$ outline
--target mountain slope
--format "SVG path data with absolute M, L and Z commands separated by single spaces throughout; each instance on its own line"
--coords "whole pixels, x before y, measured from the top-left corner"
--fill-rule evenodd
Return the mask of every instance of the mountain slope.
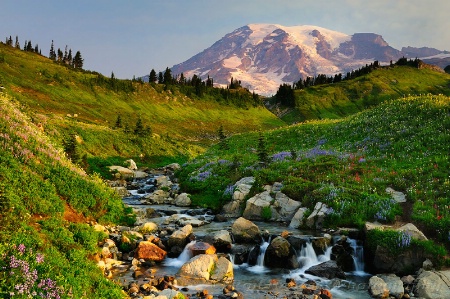
M 273 128 L 284 124 L 279 119 L 262 106 L 241 108 L 233 104 L 221 103 L 211 97 L 188 96 L 175 86 L 167 87 L 161 84 L 152 85 L 120 80 L 112 80 L 94 72 L 85 72 L 75 71 L 34 53 L 26 52 L 0 44 L 0 83 L 3 87 L 2 91 L 16 98 L 28 107 L 30 113 L 34 114 L 33 119 L 59 143 L 68 133 L 75 132 L 80 138 L 80 148 L 90 156 L 103 157 L 137 157 L 142 156 L 151 159 L 147 162 L 160 162 L 166 158 L 192 157 L 200 152 L 216 138 L 218 128 L 222 125 L 226 134 Z M 139 138 L 132 133 L 139 117 L 144 125 L 151 128 L 153 135 L 148 138 Z M 122 129 L 113 128 L 119 115 L 122 121 Z
M 225 85 L 230 82 L 231 77 L 242 81 L 242 85 L 262 95 L 273 95 L 280 84 L 298 81 L 301 77 L 312 76 L 319 74 L 333 75 L 337 73 L 344 73 L 353 70 L 377 60 L 387 65 L 391 60 L 396 60 L 406 54 L 391 47 L 380 35 L 369 33 L 357 33 L 350 35 L 315 26 L 294 26 L 290 27 L 272 24 L 251 24 L 240 28 L 226 35 L 207 49 L 184 62 L 172 67 L 171 71 L 175 74 L 183 73 L 189 76 L 196 74 L 204 78 L 208 75 L 218 84 Z M 410 48 L 408 53 L 426 53 L 421 51 Z

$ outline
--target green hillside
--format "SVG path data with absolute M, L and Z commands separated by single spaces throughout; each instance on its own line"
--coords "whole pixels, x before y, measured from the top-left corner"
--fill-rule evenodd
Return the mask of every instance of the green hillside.
M 289 123 L 295 123 L 313 119 L 335 119 L 350 115 L 371 107 L 373 107 L 387 100 L 400 98 L 411 95 L 430 94 L 439 94 L 450 95 L 450 75 L 443 72 L 438 71 L 433 67 L 422 64 L 420 69 L 409 66 L 394 66 L 378 68 L 368 74 L 349 80 L 342 81 L 337 83 L 320 85 L 310 87 L 300 90 L 295 90 L 295 109 L 279 108 L 277 113 L 276 107 L 272 105 L 272 110 L 276 113 L 285 121 Z M 275 99 L 271 99 L 272 104 Z
M 450 247 L 450 182 L 449 178 L 450 160 L 449 152 L 450 136 L 450 98 L 442 95 L 424 95 L 387 101 L 372 109 L 338 120 L 317 120 L 265 132 L 236 135 L 226 140 L 226 146 L 222 143 L 212 147 L 203 155 L 192 161 L 180 172 L 181 184 L 184 190 L 191 193 L 194 202 L 218 208 L 231 199 L 232 185 L 241 177 L 256 176 L 256 183 L 250 196 L 260 192 L 264 185 L 282 181 L 284 186 L 281 192 L 298 201 L 311 212 L 318 201 L 326 203 L 331 209 L 326 219 L 327 226 L 362 227 L 365 221 L 378 221 L 388 223 L 413 221 L 430 236 Z M 402 205 L 393 202 L 385 190 L 387 186 L 404 193 L 408 202 Z
M 226 134 L 278 127 L 285 124 L 261 106 L 243 104 L 239 105 L 221 102 L 211 96 L 206 95 L 200 98 L 193 95 L 189 97 L 176 86 L 167 87 L 160 84 L 144 84 L 127 80 L 112 80 L 94 72 L 78 71 L 56 63 L 47 58 L 34 53 L 21 51 L 0 43 L 0 84 L 4 87 L 3 92 L 15 98 L 29 109 L 28 113 L 33 114 L 33 121 L 40 124 L 48 134 L 61 143 L 65 135 L 78 134 L 81 151 L 91 157 L 143 157 L 145 163 L 164 163 L 171 160 L 184 159 L 195 156 L 216 138 L 218 128 L 222 125 Z M 132 134 L 139 117 L 145 127 L 150 127 L 153 134 L 147 138 L 138 138 Z M 113 129 L 119 114 L 122 121 L 122 129 Z

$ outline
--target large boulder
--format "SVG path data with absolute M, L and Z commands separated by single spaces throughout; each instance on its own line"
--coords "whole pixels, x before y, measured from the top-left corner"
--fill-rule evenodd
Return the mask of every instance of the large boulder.
M 147 222 L 138 227 L 138 231 L 141 233 L 145 234 L 152 233 L 158 230 L 158 225 L 152 222 Z
M 387 187 L 385 191 L 386 191 L 386 193 L 390 195 L 392 199 L 399 203 L 403 203 L 406 202 L 406 196 L 404 193 L 397 191 L 396 191 L 390 187 Z
M 239 180 L 239 181 L 235 183 L 235 188 L 232 199 L 235 200 L 241 201 L 245 199 L 245 198 L 249 193 L 251 188 L 255 181 L 255 177 L 246 177 Z
M 293 216 L 289 225 L 290 228 L 298 228 L 302 226 L 303 226 L 304 219 L 305 213 L 309 210 L 306 208 L 299 208 Z
M 189 207 L 191 204 L 191 200 L 189 196 L 189 194 L 185 193 L 180 193 L 174 200 L 174 204 L 177 206 L 185 207 Z
M 128 169 L 133 170 L 133 171 L 138 169 L 136 164 L 134 160 L 130 159 L 126 160 L 124 163 L 127 167 Z
M 254 243 L 259 244 L 262 239 L 260 231 L 258 227 L 252 222 L 242 217 L 240 217 L 233 223 L 232 228 L 232 234 L 236 243 Z
M 413 238 L 420 240 L 428 240 L 426 236 L 413 224 L 411 223 L 407 223 L 409 224 L 406 224 L 397 229 L 396 230 L 400 232 L 403 232 L 409 235 Z
M 194 256 L 202 254 L 215 254 L 216 252 L 216 248 L 210 244 L 205 242 L 196 242 L 195 244 L 190 247 L 190 249 L 193 255 Z
M 150 204 L 161 204 L 168 203 L 172 200 L 170 197 L 170 193 L 167 191 L 160 189 L 157 190 L 150 194 L 145 195 L 143 198 Z
M 172 185 L 173 184 L 168 176 L 160 176 L 155 179 L 156 182 L 156 186 L 160 188 L 167 187 L 171 187 Z
M 335 261 L 330 260 L 311 267 L 305 271 L 305 273 L 329 279 L 338 278 L 345 279 L 346 277 L 344 272 L 340 269 Z
M 120 166 L 109 166 L 110 171 L 114 173 L 117 178 L 133 178 L 134 176 L 134 171 L 124 167 Z
M 306 220 L 306 224 L 309 228 L 320 229 L 321 229 L 323 225 L 324 219 L 329 208 L 326 204 L 321 202 L 317 202 L 312 213 L 311 214 Z
M 231 282 L 234 277 L 233 270 L 233 266 L 230 261 L 223 257 L 219 258 L 214 254 L 211 255 L 207 254 L 201 254 L 203 255 L 198 255 L 192 258 L 181 267 L 178 274 L 184 281 L 211 281 L 209 280 L 220 282 Z
M 388 290 L 389 288 L 389 295 L 394 298 L 399 299 L 403 298 L 404 292 L 405 294 L 404 286 L 402 281 L 399 277 L 394 274 L 380 274 L 382 275 L 377 275 L 386 283 Z
M 272 215 L 272 220 L 277 221 L 291 221 L 298 209 L 300 208 L 301 204 L 300 202 L 293 200 L 281 192 L 277 192 L 275 196 L 275 202 L 271 205 Z
M 167 242 L 169 247 L 173 247 L 176 246 L 182 248 L 187 244 L 187 237 L 191 234 L 193 230 L 192 225 L 185 225 L 184 227 L 176 231 L 168 238 L 168 242 Z
M 219 251 L 224 252 L 229 250 L 232 246 L 232 241 L 231 236 L 229 232 L 225 230 L 221 230 L 216 232 L 215 232 L 213 236 L 213 244 L 217 249 Z
M 377 276 L 372 276 L 369 280 L 369 285 L 368 289 L 369 293 L 373 298 L 382 299 L 387 299 L 389 296 L 389 290 L 387 285 L 385 281 L 379 277 Z
M 284 238 L 279 236 L 272 240 L 269 246 L 267 247 L 264 258 L 264 263 L 267 267 L 274 268 L 279 268 L 294 269 L 299 267 L 299 263 L 298 263 L 295 251 L 289 242 Z
M 348 272 L 355 270 L 354 263 L 353 255 L 355 254 L 346 237 L 342 237 L 341 239 L 337 241 L 335 245 L 332 246 L 331 260 L 335 260 L 337 264 L 343 271 Z
M 232 201 L 227 203 L 223 206 L 222 211 L 225 217 L 234 218 L 232 217 L 237 217 L 241 215 L 241 207 L 243 203 L 243 201 L 238 200 L 234 200 Z
M 137 259 L 141 259 L 160 262 L 161 261 L 165 258 L 167 253 L 156 245 L 154 243 L 146 241 L 141 241 L 136 249 L 134 257 Z
M 268 191 L 265 191 L 247 200 L 245 209 L 243 213 L 243 217 L 247 219 L 254 220 L 263 220 L 262 215 L 262 213 L 263 209 L 270 206 L 273 199 Z
M 373 264 L 375 273 L 394 273 L 398 275 L 403 275 L 411 272 L 412 271 L 416 271 L 421 268 L 422 264 L 426 260 L 426 256 L 423 250 L 416 250 L 408 249 L 397 255 L 392 254 L 388 249 L 382 246 L 377 246 L 374 256 L 373 260 Z
M 450 298 L 450 286 L 442 279 L 442 275 L 438 272 L 430 271 L 422 271 L 416 280 L 416 285 L 414 289 L 414 292 L 417 297 L 429 299 L 440 298 Z M 444 275 L 447 279 L 450 278 L 450 273 L 448 276 Z M 450 271 L 443 271 L 446 272 L 450 272 Z

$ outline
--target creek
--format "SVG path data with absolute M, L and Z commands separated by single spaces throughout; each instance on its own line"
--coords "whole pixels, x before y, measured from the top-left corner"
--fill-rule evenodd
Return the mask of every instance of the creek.
M 279 234 L 284 231 L 301 238 L 309 238 L 318 237 L 317 232 L 306 232 L 289 228 L 280 224 L 271 222 L 254 222 L 266 236 L 266 240 L 261 240 L 259 247 L 259 253 L 255 264 L 243 263 L 239 265 L 234 264 L 235 257 L 231 254 L 227 255 L 234 266 L 234 287 L 243 294 L 245 298 L 262 298 L 269 292 L 276 294 L 284 286 L 286 278 L 294 278 L 298 286 L 308 280 L 314 280 L 319 287 L 329 289 L 335 298 L 357 299 L 371 298 L 367 292 L 370 275 L 364 272 L 363 249 L 356 240 L 348 239 L 354 251 L 355 272 L 346 273 L 347 279 L 326 279 L 304 273 L 308 268 L 330 259 L 331 246 L 327 247 L 324 253 L 317 255 L 310 241 L 295 251 L 300 267 L 292 270 L 284 269 L 270 269 L 264 265 L 264 254 L 270 242 L 270 236 Z M 175 214 L 179 218 L 195 215 L 209 223 L 202 226 L 193 228 L 196 239 L 200 240 L 205 236 L 220 230 L 230 230 L 235 219 L 229 219 L 225 222 L 212 222 L 214 215 L 206 213 L 204 209 L 194 209 L 165 205 L 143 205 L 139 200 L 139 196 L 135 191 L 133 196 L 124 198 L 124 202 L 134 210 L 138 216 L 138 223 L 153 222 L 161 226 L 167 223 L 167 219 Z M 188 244 L 180 255 L 175 258 L 167 258 L 161 263 L 154 267 L 157 275 L 176 275 L 181 266 L 192 257 L 189 247 L 193 246 L 196 241 L 192 241 Z M 219 284 L 198 284 L 200 285 L 179 286 L 180 288 L 187 287 L 190 291 L 207 289 L 211 293 L 216 294 L 220 293 L 225 285 Z M 120 281 L 125 285 L 134 280 L 131 271 L 120 274 Z M 163 216 L 155 218 L 147 219 L 146 215 L 149 208 L 153 209 Z

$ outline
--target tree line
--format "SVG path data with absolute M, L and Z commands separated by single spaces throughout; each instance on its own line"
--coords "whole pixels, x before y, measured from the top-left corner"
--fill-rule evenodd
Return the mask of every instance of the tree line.
M 55 51 L 53 39 L 52 41 L 48 58 L 58 63 L 63 64 L 76 69 L 82 69 L 83 67 L 84 60 L 81 55 L 81 51 L 77 51 L 73 56 L 72 49 L 68 49 L 68 47 L 66 44 L 64 52 L 59 48 Z M 5 42 L 6 45 L 25 51 L 30 52 L 36 53 L 43 56 L 38 44 L 36 43 L 33 47 L 31 40 L 25 40 L 24 44 L 22 49 L 21 47 L 18 36 L 16 35 L 14 43 L 12 37 L 13 36 L 6 37 Z
M 382 67 L 378 61 L 373 61 L 375 62 L 366 65 L 356 70 L 352 70 L 351 72 L 347 72 L 345 76 L 341 73 L 329 76 L 322 74 L 312 77 L 308 76 L 304 79 L 300 78 L 298 81 L 293 83 L 292 85 L 287 83 L 281 84 L 275 96 L 276 102 L 289 107 L 295 107 L 295 97 L 294 90 L 299 90 L 314 86 L 337 83 L 348 80 L 351 80 L 370 73 L 373 71 Z M 419 67 L 421 61 L 417 58 L 413 60 L 402 57 L 394 64 L 393 61 L 389 62 L 391 67 L 395 65 L 404 66 Z

